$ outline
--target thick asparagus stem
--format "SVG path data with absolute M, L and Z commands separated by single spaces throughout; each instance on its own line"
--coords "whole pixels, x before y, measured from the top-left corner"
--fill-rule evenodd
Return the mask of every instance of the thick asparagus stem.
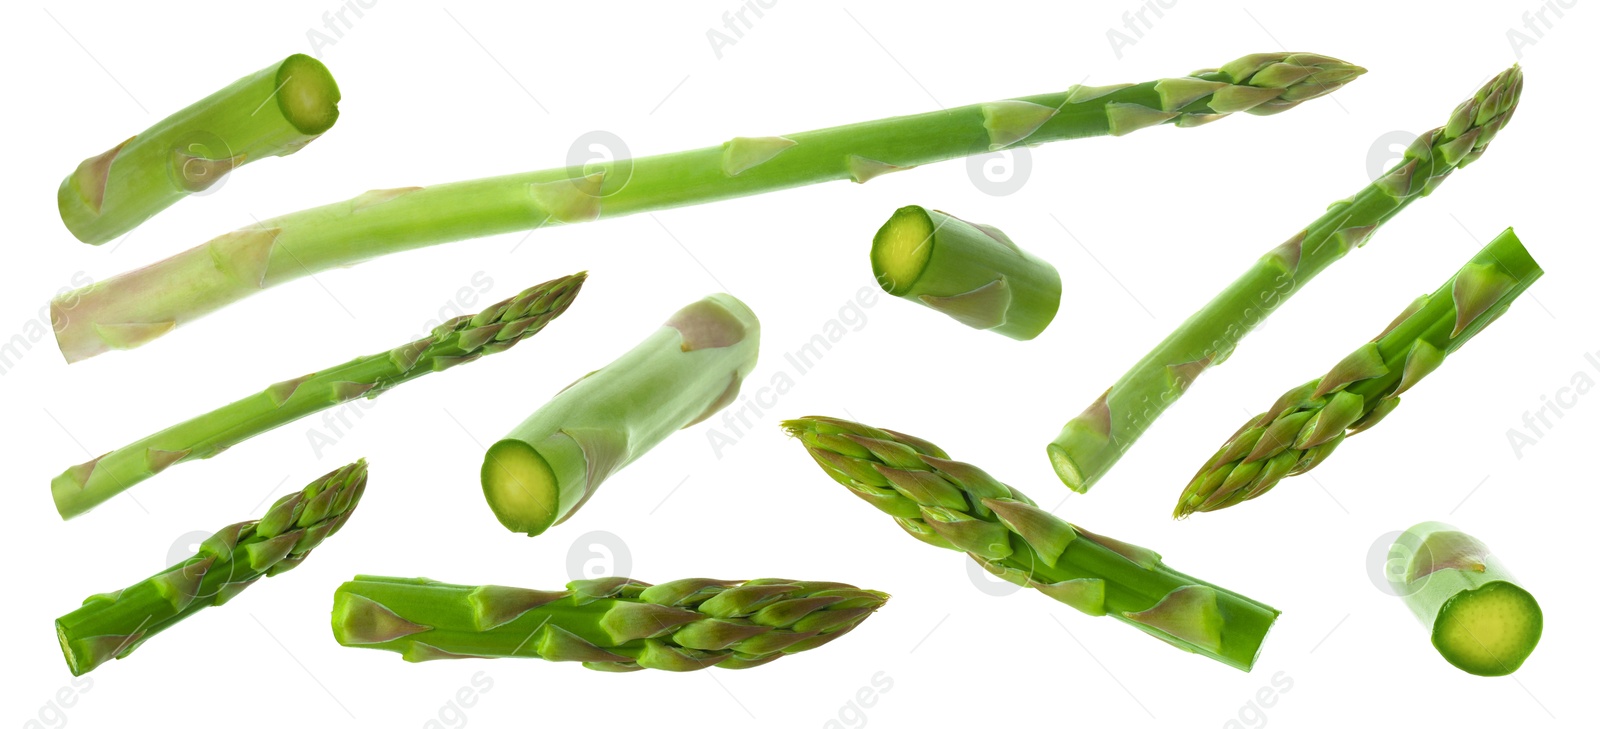
M 889 294 L 927 306 L 971 327 L 992 331 L 1019 340 L 1033 339 L 1047 327 L 1058 310 L 1061 294 L 1061 279 L 1052 265 L 1024 251 L 994 226 L 971 223 L 937 210 L 908 205 L 896 211 L 874 237 L 871 253 L 873 272 L 880 286 Z
M 56 629 L 63 654 L 73 675 L 81 675 L 114 658 L 123 658 L 152 636 L 209 606 L 224 604 L 262 577 L 273 576 L 297 567 L 323 540 L 340 530 L 358 503 L 367 483 L 367 463 L 362 460 L 326 474 L 301 490 L 278 500 L 261 519 L 227 526 L 203 542 L 194 556 L 126 589 L 90 596 L 80 608 L 56 620 Z
M 680 309 L 647 339 L 613 362 L 568 386 L 487 451 L 481 470 L 482 489 L 491 508 L 505 528 L 535 536 L 575 513 L 610 476 L 677 431 L 700 422 L 735 400 L 742 380 L 756 365 L 759 343 L 759 320 L 741 301 L 727 294 L 715 294 Z
M 63 519 L 76 516 L 179 462 L 209 458 L 242 441 L 305 416 L 362 397 L 373 398 L 406 381 L 505 350 L 537 333 L 566 310 L 581 288 L 587 274 L 581 273 L 542 283 L 471 316 L 460 316 L 437 326 L 430 335 L 389 351 L 356 358 L 342 365 L 270 385 L 265 390 L 173 426 L 63 472 L 50 483 L 55 504 Z
M 691 671 L 709 667 L 748 668 L 823 645 L 848 632 L 884 604 L 889 595 L 840 583 L 768 579 L 743 582 L 689 578 L 654 586 L 623 577 L 571 582 L 563 592 L 496 586 L 461 586 L 424 579 L 358 576 L 335 591 L 332 626 L 340 645 L 394 651 L 411 663 L 438 659 L 523 657 L 559 661 L 581 661 L 585 667 L 614 673 L 649 669 Z
M 64 224 L 82 242 L 98 245 L 112 240 L 190 194 L 206 190 L 230 170 L 263 157 L 291 155 L 326 131 L 337 120 L 340 94 L 332 76 L 320 61 L 300 53 L 247 76 L 178 112 L 101 154 L 84 160 L 60 185 L 57 204 Z
M 1512 576 L 1481 541 L 1444 523 L 1423 521 L 1405 532 L 1390 547 L 1387 563 L 1400 568 L 1388 575 L 1391 585 L 1431 634 L 1433 646 L 1448 662 L 1466 672 L 1482 676 L 1504 676 L 1517 670 L 1538 644 L 1542 631 L 1542 611 L 1534 598 Z
M 1144 357 L 1082 413 L 1067 423 L 1046 451 L 1061 481 L 1074 491 L 1085 492 L 1104 476 L 1163 411 L 1180 397 L 1203 371 L 1224 361 L 1250 330 L 1317 274 L 1355 247 L 1361 246 L 1378 227 L 1414 201 L 1430 193 L 1456 169 L 1475 161 L 1513 114 L 1522 87 L 1522 72 L 1516 66 L 1495 77 L 1455 110 L 1446 125 L 1421 135 L 1394 168 L 1355 196 L 1332 204 L 1324 215 L 1264 256 Z
M 347 201 L 285 215 L 227 234 L 165 260 L 64 295 L 51 305 L 58 344 L 69 363 L 107 351 L 137 347 L 177 326 L 279 283 L 390 253 L 457 240 L 720 200 L 833 180 L 865 181 L 887 172 L 1007 147 L 1110 134 L 1120 135 L 1162 123 L 1193 127 L 1237 111 L 1272 115 L 1339 88 L 1365 70 L 1321 55 L 1280 53 L 1251 55 L 1194 76 L 1121 86 L 1089 87 L 775 137 L 738 137 L 714 147 L 664 155 L 431 186 L 374 190 Z
M 1030 499 L 971 464 L 951 460 L 939 447 L 915 437 L 833 418 L 809 417 L 784 422 L 784 429 L 801 440 L 813 458 L 831 478 L 894 519 L 910 535 L 925 543 L 966 553 L 988 571 L 1015 584 L 1036 589 L 1047 596 L 1092 616 L 1108 615 L 1186 651 L 1197 653 L 1249 672 L 1279 611 L 1259 602 L 1168 568 L 1154 551 L 1091 533 L 1036 507 Z
M 1370 428 L 1396 408 L 1401 395 L 1507 310 L 1513 301 L 1543 274 L 1542 270 L 1509 227 L 1482 249 L 1438 290 L 1413 302 L 1380 335 L 1341 361 L 1328 374 L 1287 392 L 1266 412 L 1255 417 L 1234 434 L 1190 481 L 1173 512 L 1176 519 L 1196 512 L 1218 510 L 1255 498 L 1272 489 L 1283 478 L 1304 473 L 1322 463 L 1347 436 Z

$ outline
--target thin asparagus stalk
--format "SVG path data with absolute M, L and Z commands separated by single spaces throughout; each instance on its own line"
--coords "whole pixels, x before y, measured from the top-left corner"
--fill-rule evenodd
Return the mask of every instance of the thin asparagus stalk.
M 1368 239 L 1378 227 L 1416 200 L 1430 193 L 1454 171 L 1475 161 L 1513 114 L 1522 86 L 1522 72 L 1515 66 L 1495 77 L 1455 110 L 1446 125 L 1423 134 L 1406 151 L 1402 160 L 1382 177 L 1352 197 L 1332 204 L 1324 215 L 1264 256 L 1151 351 L 1078 416 L 1069 421 L 1046 450 L 1054 469 L 1066 486 L 1080 493 L 1089 490 L 1203 371 L 1224 361 L 1249 331 L 1317 274 Z
M 1279 611 L 1257 601 L 1168 568 L 1156 552 L 1086 531 L 1038 508 L 1030 499 L 971 464 L 953 461 L 937 446 L 912 436 L 832 418 L 808 417 L 784 422 L 783 427 L 800 440 L 824 472 L 858 496 L 890 516 L 912 537 L 929 544 L 966 553 L 990 572 L 1010 582 L 1037 590 L 1049 597 L 1092 616 L 1108 615 L 1180 648 L 1249 672 Z
M 759 320 L 741 301 L 727 294 L 714 294 L 680 309 L 649 337 L 612 363 L 570 384 L 486 452 L 480 473 L 484 494 L 496 517 L 507 529 L 535 536 L 574 514 L 607 478 L 679 430 L 702 421 L 736 400 L 743 378 L 755 367 L 759 345 Z
M 1406 531 L 1390 547 L 1387 562 L 1400 568 L 1388 575 L 1391 585 L 1430 633 L 1434 647 L 1449 663 L 1468 673 L 1483 676 L 1506 676 L 1518 669 L 1535 648 L 1542 634 L 1542 612 L 1536 600 L 1511 575 L 1480 540 L 1441 522 L 1423 522 Z
M 329 129 L 337 120 L 340 95 L 334 79 L 322 63 L 306 55 L 296 54 L 246 77 L 179 111 L 103 153 L 87 159 L 62 181 L 58 193 L 58 207 L 65 226 L 82 242 L 98 245 L 116 238 L 190 194 L 206 190 L 229 171 L 260 158 L 293 154 Z
M 356 358 L 342 365 L 270 385 L 265 390 L 173 426 L 67 470 L 50 482 L 55 505 L 64 520 L 77 516 L 176 463 L 209 458 L 240 442 L 305 416 L 362 397 L 373 398 L 401 383 L 505 350 L 537 333 L 566 310 L 581 288 L 585 272 L 542 283 L 470 316 L 456 317 L 436 327 L 428 336 L 388 351 Z
M 551 661 L 579 661 L 589 669 L 624 673 L 648 668 L 671 671 L 692 671 L 714 666 L 733 669 L 749 668 L 826 644 L 850 631 L 885 603 L 889 595 L 840 583 L 770 579 L 741 581 L 683 579 L 655 586 L 622 577 L 571 582 L 563 592 L 506 587 L 452 585 L 426 579 L 359 576 L 336 590 L 332 620 L 334 636 L 341 645 L 394 651 L 410 662 L 464 658 L 540 658 Z
M 1174 510 L 1174 518 L 1226 508 L 1255 498 L 1271 490 L 1282 478 L 1302 474 L 1324 462 L 1346 437 L 1372 427 L 1397 407 L 1400 395 L 1437 368 L 1449 356 L 1496 319 L 1544 273 L 1509 227 L 1481 250 L 1434 293 L 1416 299 L 1378 336 L 1335 365 L 1326 375 L 1286 392 L 1268 411 L 1257 416 L 1237 431 L 1190 481 Z
M 1019 340 L 1033 339 L 1047 327 L 1058 310 L 1061 294 L 1060 276 L 1052 265 L 1020 249 L 1008 236 L 993 226 L 968 222 L 943 212 L 912 205 L 898 209 L 874 237 L 871 254 L 872 267 L 879 285 L 889 294 L 927 306 L 973 328 L 992 331 Z
M 1233 112 L 1274 114 L 1338 89 L 1365 69 L 1312 54 L 1255 54 L 1193 76 L 1131 85 L 1089 87 L 781 136 L 738 137 L 718 146 L 671 154 L 438 185 L 375 190 L 346 201 L 285 215 L 227 234 L 165 260 L 61 296 L 51 306 L 58 344 L 69 363 L 113 349 L 131 349 L 155 339 L 174 327 L 283 282 L 390 253 L 457 240 L 721 200 L 833 180 L 866 181 L 880 174 L 996 149 L 1101 135 L 1120 135 L 1165 122 L 1185 127 L 1207 123 Z
M 114 658 L 124 658 L 149 638 L 209 606 L 224 604 L 261 578 L 278 575 L 300 565 L 317 545 L 340 529 L 359 502 L 368 480 L 365 459 L 323 475 L 300 491 L 281 497 L 260 520 L 243 522 L 226 527 L 204 541 L 193 556 L 145 580 L 118 591 L 90 596 L 79 609 L 56 619 L 56 629 L 63 654 L 73 675 L 81 675 Z

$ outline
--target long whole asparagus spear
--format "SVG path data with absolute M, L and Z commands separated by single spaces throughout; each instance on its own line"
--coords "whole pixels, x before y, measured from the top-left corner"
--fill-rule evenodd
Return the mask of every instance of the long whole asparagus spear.
M 1509 227 L 1481 250 L 1434 293 L 1417 298 L 1381 334 L 1338 363 L 1326 375 L 1286 392 L 1271 408 L 1242 426 L 1189 482 L 1175 507 L 1174 516 L 1181 519 L 1197 511 L 1215 511 L 1255 498 L 1272 489 L 1282 478 L 1307 472 L 1324 461 L 1346 436 L 1371 428 L 1399 405 L 1399 397 L 1490 323 L 1497 319 L 1543 272 Z
M 300 53 L 245 77 L 170 116 L 103 153 L 86 159 L 62 182 L 58 191 L 58 208 L 65 226 L 82 242 L 98 245 L 112 240 L 190 194 L 206 190 L 230 170 L 260 158 L 293 154 L 329 129 L 337 119 L 340 94 L 334 79 L 320 61 Z
M 743 380 L 756 365 L 760 336 L 759 320 L 742 302 L 728 294 L 714 294 L 678 310 L 650 336 L 616 360 L 569 385 L 486 451 L 480 474 L 484 495 L 495 516 L 507 529 L 535 536 L 575 514 L 610 476 L 676 432 L 703 420 L 735 401 Z
M 566 310 L 581 288 L 587 274 L 579 273 L 539 284 L 470 316 L 456 317 L 436 327 L 430 335 L 386 352 L 360 357 L 338 366 L 270 385 L 265 390 L 173 426 L 64 471 L 50 482 L 54 502 L 63 519 L 73 518 L 178 462 L 209 458 L 242 441 L 305 416 L 362 397 L 373 398 L 401 383 L 505 350 L 537 333 Z
M 832 418 L 808 417 L 784 422 L 783 427 L 800 440 L 824 472 L 858 496 L 890 516 L 910 535 L 933 546 L 965 552 L 991 573 L 1093 616 L 1110 616 L 1184 650 L 1200 654 L 1249 672 L 1279 611 L 1257 601 L 1167 568 L 1157 552 L 1088 532 L 1036 507 L 1030 499 L 973 465 L 951 460 L 938 446 L 911 436 Z
M 889 595 L 840 583 L 771 579 L 739 581 L 684 579 L 654 586 L 622 577 L 571 582 L 563 592 L 496 586 L 460 586 L 424 579 L 358 576 L 335 591 L 333 632 L 340 645 L 394 651 L 411 663 L 438 659 L 523 657 L 559 661 L 581 661 L 586 668 L 622 673 L 646 668 L 687 672 L 713 666 L 736 669 L 758 666 L 788 655 L 819 647 L 849 632 L 885 603 Z
M 1203 371 L 1224 361 L 1251 329 L 1322 270 L 1365 241 L 1383 223 L 1442 183 L 1453 171 L 1476 161 L 1514 112 L 1522 86 L 1522 72 L 1514 66 L 1495 77 L 1455 109 L 1446 125 L 1422 134 L 1385 175 L 1350 198 L 1332 204 L 1322 216 L 1266 255 L 1169 335 L 1078 416 L 1069 421 L 1046 450 L 1054 470 L 1068 487 L 1080 493 L 1089 490 Z
M 1089 87 L 781 136 L 739 137 L 717 146 L 678 153 L 445 184 L 370 191 L 350 200 L 285 215 L 227 234 L 165 260 L 64 295 L 51 304 L 58 344 L 69 363 L 104 352 L 140 346 L 179 325 L 282 282 L 390 253 L 457 240 L 720 200 L 833 180 L 864 182 L 883 173 L 1001 148 L 1100 135 L 1120 135 L 1162 123 L 1193 127 L 1237 111 L 1271 115 L 1335 90 L 1365 70 L 1334 59 L 1308 54 L 1277 53 L 1246 56 L 1215 70 L 1134 85 Z
M 263 577 L 275 576 L 298 566 L 320 542 L 340 530 L 358 504 L 367 483 L 367 463 L 362 460 L 326 474 L 301 490 L 278 499 L 261 519 L 233 524 L 215 533 L 199 546 L 196 555 L 128 588 L 88 597 L 80 608 L 57 619 L 56 629 L 63 654 L 73 675 L 81 675 L 114 658 L 123 658 L 152 636 L 209 606 L 224 604 Z

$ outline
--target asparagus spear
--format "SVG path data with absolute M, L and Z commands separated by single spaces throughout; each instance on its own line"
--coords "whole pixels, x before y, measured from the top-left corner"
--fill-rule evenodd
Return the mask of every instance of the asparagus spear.
M 1024 251 L 994 226 L 967 222 L 943 212 L 912 205 L 898 209 L 874 237 L 871 253 L 872 268 L 879 285 L 889 294 L 925 305 L 973 328 L 989 330 L 1019 340 L 1033 339 L 1047 327 L 1059 308 L 1062 282 L 1054 266 Z
M 838 583 L 771 579 L 740 581 L 684 579 L 655 586 L 623 577 L 570 582 L 563 592 L 496 586 L 459 586 L 426 579 L 359 576 L 336 590 L 332 618 L 334 636 L 341 645 L 394 651 L 411 663 L 438 659 L 523 657 L 559 661 L 579 661 L 595 671 L 626 672 L 650 668 L 671 671 L 692 671 L 714 666 L 733 669 L 748 668 L 823 645 L 847 633 L 883 605 L 889 595 Z
M 81 675 L 112 659 L 125 657 L 146 640 L 210 605 L 222 605 L 261 578 L 278 575 L 299 565 L 321 542 L 339 530 L 359 502 L 367 482 L 367 467 L 364 459 L 324 475 L 301 490 L 278 499 L 260 520 L 243 522 L 223 528 L 201 544 L 196 555 L 123 590 L 89 596 L 80 608 L 56 620 L 56 629 L 63 654 L 73 675 Z
M 486 452 L 480 473 L 484 494 L 496 517 L 507 529 L 535 536 L 571 516 L 593 495 L 603 481 L 675 432 L 699 422 L 735 401 L 742 381 L 755 365 L 759 346 L 759 320 L 741 301 L 727 294 L 714 294 L 680 309 L 645 340 L 617 360 L 569 385 Z
M 832 180 L 865 181 L 888 172 L 995 149 L 1106 134 L 1120 135 L 1158 124 L 1196 126 L 1232 113 L 1274 114 L 1341 87 L 1365 70 L 1321 55 L 1280 53 L 1251 55 L 1194 76 L 1129 85 L 1089 87 L 782 136 L 738 137 L 718 146 L 664 155 L 431 186 L 373 190 L 350 200 L 281 216 L 222 236 L 160 262 L 63 295 L 51 304 L 58 344 L 69 363 L 110 350 L 135 348 L 183 324 L 275 284 L 390 253 L 451 241 L 726 199 Z
M 581 288 L 585 272 L 542 283 L 471 316 L 456 317 L 436 327 L 430 335 L 386 352 L 360 357 L 331 368 L 268 386 L 265 390 L 173 426 L 87 462 L 69 468 L 51 481 L 54 503 L 64 520 L 78 515 L 179 462 L 209 458 L 249 438 L 310 414 L 362 397 L 373 398 L 401 383 L 505 350 L 536 333 L 566 310 Z
M 939 447 L 915 437 L 833 418 L 808 417 L 784 422 L 783 427 L 799 439 L 824 472 L 859 497 L 888 514 L 910 535 L 930 545 L 965 552 L 988 571 L 1093 616 L 1110 616 L 1184 650 L 1200 654 L 1249 672 L 1279 611 L 1257 601 L 1168 568 L 1156 552 L 1086 531 L 1038 508 L 1029 498 L 973 465 L 951 460 Z
M 1480 676 L 1502 676 L 1516 671 L 1537 645 L 1542 632 L 1542 612 L 1533 596 L 1524 590 L 1481 541 L 1442 522 L 1423 522 L 1406 531 L 1390 546 L 1388 563 L 1400 568 L 1388 576 L 1392 586 L 1431 634 L 1434 647 L 1447 661 L 1463 671 Z
M 191 193 L 204 191 L 234 168 L 263 157 L 290 155 L 330 129 L 338 117 L 339 89 L 321 61 L 298 53 L 246 77 L 179 111 L 103 153 L 85 160 L 63 180 L 58 191 L 58 207 L 65 226 L 82 242 L 98 245 L 120 236 Z
M 1203 371 L 1224 361 L 1242 338 L 1258 323 L 1317 274 L 1355 247 L 1361 246 L 1378 227 L 1414 201 L 1430 193 L 1456 169 L 1475 161 L 1513 114 L 1522 86 L 1522 72 L 1515 66 L 1496 76 L 1454 111 L 1446 125 L 1421 135 L 1398 163 L 1381 178 L 1352 197 L 1332 204 L 1325 214 L 1259 260 L 1144 357 L 1078 416 L 1069 421 L 1046 450 L 1054 469 L 1063 482 L 1074 491 L 1085 492 L 1104 476 L 1162 412 L 1180 397 Z
M 1482 249 L 1439 289 L 1412 302 L 1380 335 L 1338 363 L 1325 375 L 1287 392 L 1266 412 L 1258 415 L 1236 432 L 1189 482 L 1174 511 L 1175 518 L 1229 507 L 1267 493 L 1283 478 L 1307 472 L 1324 461 L 1347 435 L 1364 431 L 1392 412 L 1405 392 L 1509 308 L 1511 303 L 1543 274 L 1542 270 L 1509 227 Z

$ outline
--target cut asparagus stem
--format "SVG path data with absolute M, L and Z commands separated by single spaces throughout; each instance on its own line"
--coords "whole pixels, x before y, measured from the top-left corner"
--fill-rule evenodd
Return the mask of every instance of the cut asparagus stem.
M 1035 589 L 1051 598 L 1093 616 L 1108 615 L 1186 651 L 1197 653 L 1249 672 L 1279 611 L 1249 598 L 1170 569 L 1154 551 L 1090 533 L 1036 507 L 1030 499 L 971 464 L 954 461 L 933 444 L 911 436 L 833 418 L 809 417 L 784 422 L 784 429 L 801 440 L 813 458 L 831 478 L 894 519 L 907 533 L 925 543 L 966 553 L 988 571 L 1012 583 Z
M 274 576 L 297 566 L 325 539 L 338 531 L 358 504 L 367 483 L 367 463 L 362 460 L 326 474 L 299 491 L 280 498 L 261 519 L 227 526 L 201 543 L 195 555 L 123 590 L 89 596 L 80 608 L 56 620 L 56 630 L 65 659 L 73 675 L 83 675 L 109 660 L 124 658 L 147 639 L 209 606 L 224 604 L 261 578 Z
M 1483 676 L 1503 676 L 1516 671 L 1536 647 L 1542 632 L 1542 611 L 1533 597 L 1523 588 L 1478 539 L 1440 522 L 1423 522 L 1404 532 L 1390 547 L 1387 563 L 1399 568 L 1388 575 L 1391 585 L 1431 634 L 1434 647 L 1451 664 L 1468 673 Z
M 1033 339 L 1047 327 L 1059 309 L 1061 281 L 1055 267 L 1023 250 L 994 226 L 972 223 L 937 210 L 909 206 L 898 209 L 874 237 L 870 259 L 877 282 L 888 293 L 932 308 L 969 327 L 993 331 L 1018 340 Z
M 713 294 L 676 312 L 656 332 L 615 361 L 568 386 L 487 451 L 481 470 L 482 491 L 495 515 L 507 529 L 535 536 L 570 517 L 593 495 L 603 481 L 677 431 L 699 422 L 736 400 L 742 380 L 756 365 L 760 336 L 758 319 L 741 301 L 727 294 Z
M 1187 485 L 1174 511 L 1175 518 L 1226 508 L 1269 492 L 1282 478 L 1307 472 L 1324 461 L 1347 436 L 1366 430 L 1388 415 L 1399 403 L 1399 397 L 1490 323 L 1497 319 L 1543 272 L 1509 227 L 1482 249 L 1438 290 L 1413 302 L 1380 335 L 1341 361 L 1326 375 L 1287 392 L 1268 410 L 1247 423 L 1228 440 Z
M 1151 351 L 1078 416 L 1069 421 L 1046 450 L 1054 469 L 1066 486 L 1080 493 L 1089 490 L 1203 371 L 1224 361 L 1250 330 L 1321 271 L 1364 242 L 1380 226 L 1412 202 L 1430 193 L 1456 169 L 1475 161 L 1513 114 L 1522 86 L 1522 71 L 1514 66 L 1488 82 L 1473 97 L 1457 107 L 1446 125 L 1423 134 L 1407 149 L 1402 160 L 1377 181 L 1350 198 L 1334 203 L 1319 219 L 1264 256 Z
M 451 585 L 426 579 L 358 576 L 335 591 L 332 625 L 340 645 L 394 651 L 410 662 L 444 659 L 517 657 L 579 662 L 595 671 L 626 672 L 649 668 L 672 671 L 691 671 L 711 667 L 745 669 L 823 645 L 850 631 L 885 603 L 889 595 L 840 583 L 768 579 L 743 582 L 687 578 L 655 586 L 623 577 L 570 582 L 563 592 L 508 587 Z
M 291 155 L 329 129 L 338 118 L 339 89 L 323 63 L 306 55 L 297 54 L 245 77 L 161 121 L 103 153 L 83 161 L 60 185 L 57 204 L 64 224 L 81 242 L 98 245 L 114 239 L 190 194 L 204 191 L 233 169 L 263 157 Z
M 242 441 L 305 416 L 362 397 L 372 398 L 403 382 L 505 350 L 541 331 L 549 322 L 562 314 L 579 292 L 587 274 L 579 273 L 534 286 L 511 298 L 492 305 L 475 315 L 456 317 L 436 327 L 429 336 L 388 351 L 357 358 L 341 365 L 271 385 L 265 390 L 166 429 L 67 470 L 53 479 L 51 485 L 55 505 L 64 519 L 74 517 L 179 462 L 209 458 Z
M 679 153 L 431 186 L 373 190 L 353 199 L 278 217 L 225 235 L 160 262 L 63 295 L 51 305 L 58 344 L 69 363 L 110 350 L 135 348 L 182 324 L 285 281 L 399 251 L 463 239 L 702 203 L 834 180 L 864 181 L 887 172 L 1009 147 L 1108 134 L 1121 135 L 1162 123 L 1193 127 L 1236 111 L 1270 115 L 1340 88 L 1365 70 L 1321 55 L 1280 53 L 1252 55 L 1195 76 L 1122 86 L 1090 87 L 775 137 L 738 137 L 718 146 Z

